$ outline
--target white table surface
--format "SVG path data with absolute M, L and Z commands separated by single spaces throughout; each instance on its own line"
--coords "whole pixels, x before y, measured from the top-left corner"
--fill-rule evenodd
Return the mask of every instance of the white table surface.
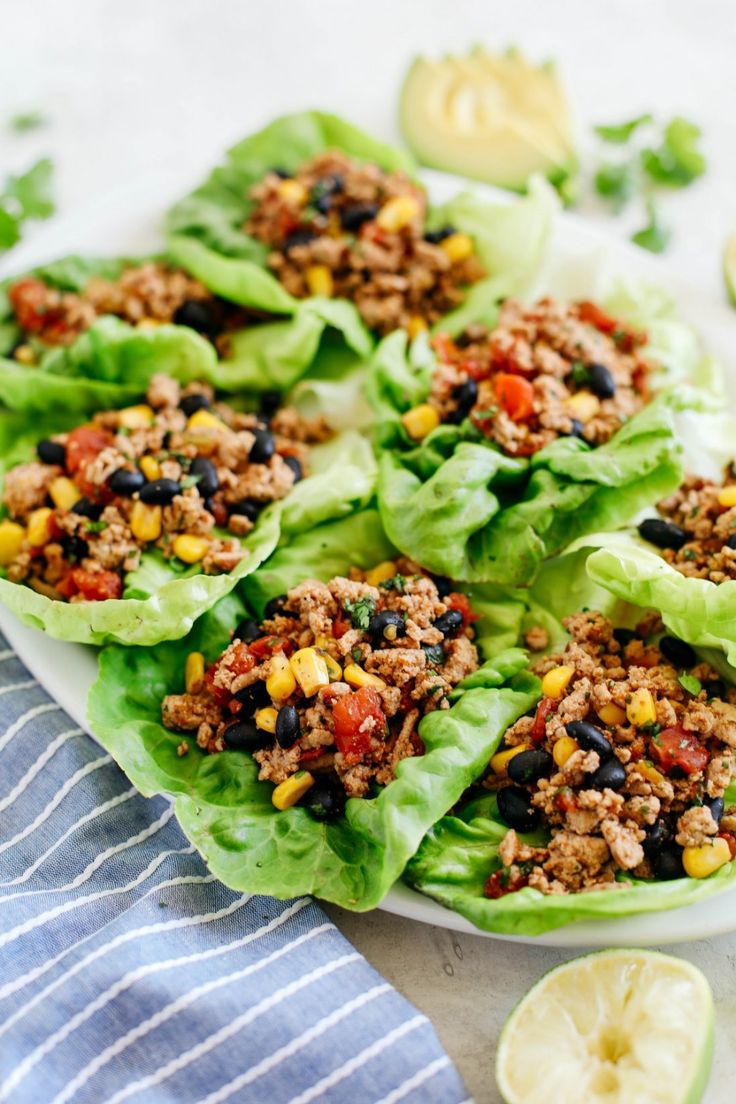
M 120 212 L 120 249 L 135 250 L 136 236 L 149 230 L 151 197 L 161 206 L 197 182 L 226 146 L 282 111 L 317 105 L 346 114 L 362 127 L 396 140 L 396 94 L 401 77 L 413 53 L 459 50 L 478 40 L 497 48 L 516 42 L 534 58 L 555 57 L 562 68 L 580 126 L 584 152 L 592 145 L 585 132 L 593 122 L 621 120 L 648 109 L 666 118 L 678 112 L 702 124 L 709 173 L 691 188 L 666 196 L 662 206 L 676 233 L 665 259 L 710 295 L 724 298 L 719 259 L 726 234 L 736 229 L 736 69 L 736 11 L 731 0 L 556 0 L 494 0 L 320 0 L 125 0 L 40 0 L 3 5 L 3 59 L 0 68 L 0 169 L 18 172 L 46 152 L 56 160 L 60 212 L 113 203 Z M 496 1038 L 506 1014 L 540 974 L 571 954 L 462 935 L 382 914 L 352 915 L 331 907 L 330 914 L 355 945 L 431 1019 L 479 1104 L 497 1104 L 492 1067 Z M 736 935 L 673 948 L 676 953 L 702 967 L 713 987 L 717 1005 L 717 1049 L 707 1104 L 731 1101 L 736 1060 L 730 1047 L 736 1035 Z M 23 135 L 10 134 L 2 125 L 5 116 L 38 107 L 50 117 L 46 128 Z M 590 198 L 580 209 L 615 235 L 631 232 L 630 221 L 612 219 Z M 0 274 L 23 264 L 23 245 L 0 263 Z M 28 250 L 39 235 L 53 243 L 53 222 L 30 230 Z M 94 240 L 80 240 L 79 249 L 94 249 Z M 147 226 L 139 213 L 145 192 Z

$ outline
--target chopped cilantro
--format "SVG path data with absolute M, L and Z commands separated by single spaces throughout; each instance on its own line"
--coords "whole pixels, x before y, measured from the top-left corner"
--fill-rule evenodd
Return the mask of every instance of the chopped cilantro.
M 646 206 L 650 222 L 631 236 L 631 241 L 653 253 L 660 253 L 664 251 L 669 243 L 671 236 L 671 229 L 660 222 L 658 211 L 651 199 Z
M 655 722 L 651 722 L 646 725 L 642 726 L 643 730 L 649 735 L 657 742 L 655 738 L 658 736 L 661 731 L 661 725 Z
M 635 164 L 631 162 L 617 163 L 605 162 L 600 166 L 595 175 L 594 182 L 597 193 L 609 201 L 615 213 L 619 213 L 636 192 L 637 182 L 637 173 Z
M 39 128 L 47 122 L 46 116 L 40 110 L 34 110 L 23 112 L 13 115 L 8 122 L 10 129 L 20 133 Z
M 641 151 L 641 164 L 644 171 L 652 180 L 670 187 L 684 187 L 706 171 L 705 158 L 696 145 L 702 133 L 700 127 L 679 116 L 671 120 L 665 129 L 661 144 L 656 148 L 647 148 Z
M 88 533 L 100 533 L 108 527 L 108 523 L 102 520 L 93 521 L 88 519 L 85 523 L 85 528 Z
M 130 428 L 123 426 L 118 426 L 116 430 L 116 435 L 121 436 L 129 436 L 131 432 Z
M 351 656 L 355 662 L 360 662 L 362 658 L 362 652 L 361 648 L 357 646 L 351 649 Z
M 696 559 L 696 552 L 692 549 L 686 549 L 683 553 L 683 558 L 688 560 L 692 560 Z
M 182 479 L 180 484 L 183 489 L 187 489 L 197 485 L 200 481 L 202 477 L 201 475 L 188 475 Z
M 474 414 L 477 419 L 490 419 L 496 417 L 499 409 L 496 405 L 474 411 Z
M 579 386 L 589 383 L 590 375 L 588 369 L 584 363 L 580 361 L 573 361 L 571 364 L 571 375 L 574 382 Z
M 652 741 L 656 746 L 661 747 L 663 743 L 658 733 L 652 733 Z
M 439 666 L 443 664 L 445 660 L 445 653 L 442 643 L 431 645 L 425 644 L 421 647 L 426 657 L 426 662 L 434 666 Z
M 51 198 L 51 187 L 53 172 L 53 163 L 47 158 L 43 158 L 35 163 L 27 172 L 19 176 L 9 176 L 0 192 L 0 252 L 8 249 L 20 239 L 24 221 L 31 219 L 45 219 L 54 213 L 55 206 Z
M 689 674 L 683 673 L 685 674 L 680 675 L 678 680 L 681 686 L 687 691 L 693 695 L 698 695 L 702 689 L 702 685 L 700 680 Z
M 594 126 L 595 133 L 605 141 L 615 144 L 625 144 L 639 127 L 645 124 L 653 122 L 653 117 L 649 112 L 619 124 L 602 124 Z
M 406 577 L 399 573 L 398 573 L 390 578 L 382 581 L 379 585 L 381 588 L 389 590 L 393 589 L 400 593 L 404 592 L 406 581 Z
M 364 632 L 367 631 L 371 617 L 375 611 L 376 601 L 369 595 L 359 599 L 355 602 L 345 602 L 345 611 L 350 616 L 353 627 L 359 629 Z

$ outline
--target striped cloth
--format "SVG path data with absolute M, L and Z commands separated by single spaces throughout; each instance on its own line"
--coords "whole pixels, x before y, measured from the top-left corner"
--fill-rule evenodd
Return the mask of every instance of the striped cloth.
M 147 800 L 138 795 L 112 761 L 44 692 L 0 637 L 0 1101 L 22 1104 L 123 1104 L 251 1102 L 307 1104 L 311 1101 L 460 1104 L 468 1095 L 428 1021 L 375 972 L 308 898 L 285 902 L 234 893 L 217 882 L 182 835 L 165 798 Z

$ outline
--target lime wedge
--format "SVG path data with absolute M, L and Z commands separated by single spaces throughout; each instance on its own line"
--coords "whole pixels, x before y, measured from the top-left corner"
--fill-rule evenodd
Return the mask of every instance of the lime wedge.
M 635 950 L 608 950 L 573 960 L 548 972 L 519 1003 L 507 1020 L 499 1041 L 496 1066 L 497 1084 L 506 1104 L 604 1104 L 698 1104 L 707 1083 L 712 1060 L 714 1011 L 711 990 L 702 973 L 686 961 L 655 952 Z
M 726 243 L 723 256 L 723 264 L 724 278 L 729 296 L 733 304 L 736 305 L 736 232 L 729 237 Z

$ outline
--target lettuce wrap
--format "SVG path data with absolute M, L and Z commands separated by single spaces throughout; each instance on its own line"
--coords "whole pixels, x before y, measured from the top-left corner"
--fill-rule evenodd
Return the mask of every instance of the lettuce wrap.
M 242 140 L 228 152 L 226 163 L 215 169 L 205 183 L 173 206 L 168 215 L 167 251 L 173 260 L 217 293 L 241 305 L 280 314 L 294 314 L 310 303 L 319 305 L 319 310 L 355 310 L 346 300 L 311 298 L 303 301 L 293 297 L 265 265 L 269 249 L 242 229 L 253 205 L 248 192 L 270 169 L 278 168 L 292 173 L 305 161 L 326 150 L 337 148 L 358 161 L 375 163 L 386 171 L 403 170 L 412 176 L 416 166 L 409 155 L 367 135 L 335 115 L 313 110 L 278 118 L 262 130 Z M 497 299 L 521 288 L 536 271 L 551 228 L 551 215 L 557 204 L 553 191 L 540 179 L 533 182 L 530 197 L 514 205 L 488 203 L 471 194 L 459 196 L 438 208 L 430 208 L 427 223 L 429 231 L 448 224 L 472 237 L 475 250 L 488 275 L 470 288 L 461 307 L 442 320 L 442 327 L 457 332 L 469 318 L 477 319 L 493 313 Z
M 185 641 L 163 643 L 152 649 L 110 647 L 101 652 L 99 677 L 89 696 L 88 715 L 91 729 L 143 793 L 174 793 L 179 822 L 218 878 L 235 889 L 286 897 L 309 892 L 350 909 L 365 910 L 377 905 L 400 874 L 428 828 L 450 808 L 483 767 L 506 726 L 532 705 L 534 680 L 521 673 L 525 654 L 517 649 L 505 651 L 472 675 L 472 687 L 457 686 L 452 709 L 427 714 L 418 728 L 427 753 L 399 763 L 396 779 L 372 797 L 348 799 L 345 815 L 332 823 L 320 823 L 298 805 L 279 813 L 271 803 L 272 784 L 257 781 L 258 767 L 248 753 L 233 751 L 207 756 L 194 747 L 187 756 L 176 755 L 181 737 L 161 725 L 161 703 L 166 694 L 183 685 L 185 657 L 193 650 L 202 651 L 209 662 L 218 657 L 246 608 L 259 616 L 267 600 L 310 576 L 326 579 L 355 565 L 367 569 L 394 553 L 372 508 L 300 534 L 279 549 L 232 594 L 199 620 Z
M 682 878 L 652 882 L 618 874 L 625 887 L 614 890 L 595 890 L 569 895 L 545 895 L 529 886 L 494 900 L 484 897 L 484 886 L 490 875 L 502 866 L 498 849 L 509 827 L 499 818 L 496 794 L 478 791 L 459 804 L 453 816 L 446 816 L 432 827 L 406 868 L 404 879 L 411 886 L 458 913 L 482 930 L 531 937 L 576 921 L 608 919 L 687 906 L 732 887 L 736 881 L 736 864 L 730 862 L 705 879 Z M 623 627 L 632 627 L 641 616 L 640 610 L 587 575 L 584 566 L 591 549 L 584 548 L 544 563 L 533 587 L 509 596 L 505 605 L 494 604 L 498 646 L 508 646 L 515 628 L 521 633 L 533 625 L 543 625 L 550 634 L 549 651 L 559 651 L 568 637 L 560 621 L 567 613 L 584 608 L 599 610 Z M 541 829 L 518 837 L 531 846 L 543 846 L 547 838 Z M 541 682 L 529 672 L 535 704 L 541 697 Z M 725 794 L 726 806 L 736 803 L 736 783 Z M 736 671 L 724 666 L 723 674 L 736 683 Z M 697 643 L 690 635 L 682 638 Z M 712 662 L 711 653 L 703 657 Z
M 594 449 L 577 437 L 557 438 L 529 458 L 507 456 L 466 418 L 460 425 L 442 423 L 417 444 L 411 440 L 401 421 L 402 413 L 426 401 L 437 359 L 425 334 L 409 343 L 403 333 L 390 334 L 377 348 L 369 370 L 368 397 L 375 412 L 377 443 L 383 451 L 379 461 L 379 507 L 386 532 L 401 551 L 422 561 L 431 570 L 471 582 L 488 581 L 511 587 L 531 582 L 542 561 L 589 532 L 618 528 L 651 503 L 677 486 L 683 472 L 680 439 L 692 439 L 694 433 L 710 434 L 723 398 L 720 376 L 704 355 L 692 330 L 676 318 L 673 303 L 658 290 L 619 283 L 603 288 L 605 306 L 629 324 L 648 330 L 651 359 L 665 367 L 654 375 L 655 388 L 667 388 L 629 420 L 608 442 Z M 568 271 L 546 276 L 544 292 L 585 296 L 592 266 L 581 264 L 575 281 Z

